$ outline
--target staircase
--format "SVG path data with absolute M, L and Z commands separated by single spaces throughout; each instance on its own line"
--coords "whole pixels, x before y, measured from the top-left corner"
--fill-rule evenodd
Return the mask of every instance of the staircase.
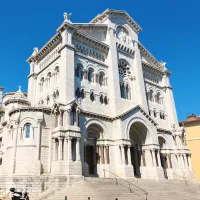
M 90 200 L 115 200 L 116 198 L 119 200 L 140 200 L 147 199 L 143 192 L 139 189 L 132 186 L 131 188 L 122 186 L 125 184 L 122 182 L 118 181 L 118 184 L 116 184 L 116 179 L 90 178 L 84 178 L 86 179 L 76 183 L 72 186 L 67 186 L 56 192 L 50 196 L 49 196 L 44 200 L 65 200 L 65 196 L 67 196 L 67 200 L 88 200 L 88 197 L 90 197 Z M 148 192 L 147 200 L 156 200 L 160 199 L 165 200 L 200 200 L 200 187 L 196 184 L 189 183 L 186 185 L 184 181 L 170 180 L 158 180 L 160 181 L 152 180 L 135 179 L 130 181 L 131 182 L 139 187 L 140 187 Z M 130 194 L 130 188 L 133 191 Z

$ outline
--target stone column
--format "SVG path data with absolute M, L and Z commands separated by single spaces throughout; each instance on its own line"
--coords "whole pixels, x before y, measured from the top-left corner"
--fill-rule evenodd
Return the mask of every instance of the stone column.
M 77 138 L 76 143 L 76 161 L 80 161 L 80 138 Z
M 159 149 L 157 152 L 158 165 L 160 167 L 162 167 L 161 164 L 160 151 Z
M 83 73 L 84 80 L 85 79 L 87 79 L 87 73 L 86 69 Z
M 76 119 L 75 126 L 79 126 L 79 111 L 80 110 L 76 109 Z
M 128 161 L 128 165 L 132 165 L 131 160 L 131 151 L 130 150 L 131 146 L 128 146 L 127 154 L 129 155 L 127 155 Z
M 71 109 L 70 109 L 66 111 L 66 125 L 69 126 L 71 125 L 71 116 L 70 118 Z
M 70 136 L 68 139 L 68 161 L 71 161 L 72 159 L 72 147 L 71 142 L 72 144 L 72 139 Z
M 125 156 L 124 145 L 121 145 L 121 149 L 122 159 L 122 164 L 125 164 Z
M 59 140 L 59 144 L 58 149 L 59 147 L 58 152 L 58 160 L 62 160 L 62 144 L 63 138 L 59 137 L 58 140 Z
M 16 158 L 17 146 L 18 132 L 18 128 L 19 124 L 18 121 L 15 121 L 15 129 L 14 136 L 15 134 L 14 141 L 13 156 L 13 169 L 12 173 L 14 174 L 15 173 L 16 163 Z
M 63 126 L 63 111 L 61 109 L 59 116 L 59 126 Z
M 102 155 L 102 163 L 105 164 L 105 159 L 104 150 L 104 146 L 102 146 L 102 153 L 101 151 Z
M 187 160 L 187 157 L 185 153 L 184 155 L 185 167 L 185 168 L 189 168 Z
M 66 138 L 64 138 L 64 151 L 63 149 L 64 153 L 64 158 L 62 159 L 67 160 L 68 156 L 68 139 Z
M 53 139 L 53 159 L 54 161 L 57 160 L 57 156 L 56 143 L 56 139 Z
M 155 150 L 153 148 L 152 153 L 153 166 L 156 167 L 157 167 L 156 159 L 155 154 Z
M 188 156 L 189 169 L 192 170 L 191 155 L 190 153 Z
M 104 146 L 104 163 L 107 164 L 108 164 L 107 161 L 107 154 L 106 150 L 107 146 Z
M 99 146 L 99 152 L 100 164 L 103 164 L 102 159 L 102 146 Z
M 36 160 L 40 160 L 40 152 L 41 138 L 41 130 L 42 124 L 41 126 L 42 120 L 38 120 L 38 127 L 37 142 L 37 147 Z

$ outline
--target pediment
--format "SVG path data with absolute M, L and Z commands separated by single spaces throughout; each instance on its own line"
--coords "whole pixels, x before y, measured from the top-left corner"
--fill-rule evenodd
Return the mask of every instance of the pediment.
M 138 105 L 134 107 L 125 112 L 124 113 L 117 116 L 114 118 L 121 118 L 125 117 L 129 114 L 133 114 L 133 115 L 139 112 L 149 121 L 155 126 L 156 126 L 158 125 L 150 115 L 149 117 L 149 114 L 140 106 Z
M 98 24 L 103 23 L 106 19 L 114 17 L 117 18 L 124 18 L 131 28 L 137 33 L 141 32 L 142 29 L 141 28 L 132 18 L 127 12 L 122 10 L 118 10 L 106 9 L 104 12 L 98 15 L 92 20 L 91 21 L 90 23 Z

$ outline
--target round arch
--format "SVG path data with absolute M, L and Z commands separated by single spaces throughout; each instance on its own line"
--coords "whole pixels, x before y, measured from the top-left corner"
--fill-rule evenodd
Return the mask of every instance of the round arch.
M 88 127 L 92 125 L 96 125 L 100 127 L 101 127 L 101 128 L 103 131 L 103 137 L 104 139 L 108 139 L 107 132 L 107 127 L 106 126 L 101 120 L 97 119 L 90 119 L 86 122 L 85 122 L 84 126 L 85 128 L 85 132 L 84 130 L 85 134 L 86 137 Z
M 129 140 L 131 140 L 130 133 L 133 129 L 131 131 L 132 126 L 136 125 L 135 128 L 138 129 L 141 127 L 142 129 L 143 132 L 144 130 L 143 136 L 141 136 L 141 139 L 145 139 L 144 144 L 152 144 L 156 143 L 156 140 L 154 135 L 150 127 L 143 119 L 138 117 L 133 117 L 135 118 L 130 119 L 128 123 L 127 122 L 126 131 L 126 138 Z M 140 132 L 140 130 L 137 131 Z
M 37 121 L 36 123 L 35 119 L 28 117 L 24 118 L 23 118 L 20 123 L 20 126 L 21 128 L 24 127 L 25 124 L 29 123 L 33 126 L 31 127 L 37 127 Z

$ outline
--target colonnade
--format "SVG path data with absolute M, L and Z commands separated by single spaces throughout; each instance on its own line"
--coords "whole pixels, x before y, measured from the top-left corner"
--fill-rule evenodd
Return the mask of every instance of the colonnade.
M 94 157 L 94 162 L 98 164 L 110 164 L 109 148 L 109 146 L 99 145 L 95 146 L 97 147 L 93 146 L 92 146 L 94 149 L 93 153 Z M 86 148 L 89 146 L 84 146 L 84 160 L 86 163 L 87 159 L 87 152 Z
M 53 139 L 53 161 L 63 160 L 68 161 L 80 161 L 80 138 L 64 137 L 60 137 Z
M 192 168 L 190 154 L 184 154 L 186 153 L 179 154 L 167 152 L 163 151 L 159 149 L 143 149 L 139 146 L 124 145 L 120 145 L 119 148 L 119 153 L 121 156 L 121 164 L 124 165 L 129 165 L 133 166 L 135 174 L 140 167 L 161 167 L 166 170 L 167 169 L 185 169 L 192 170 Z

